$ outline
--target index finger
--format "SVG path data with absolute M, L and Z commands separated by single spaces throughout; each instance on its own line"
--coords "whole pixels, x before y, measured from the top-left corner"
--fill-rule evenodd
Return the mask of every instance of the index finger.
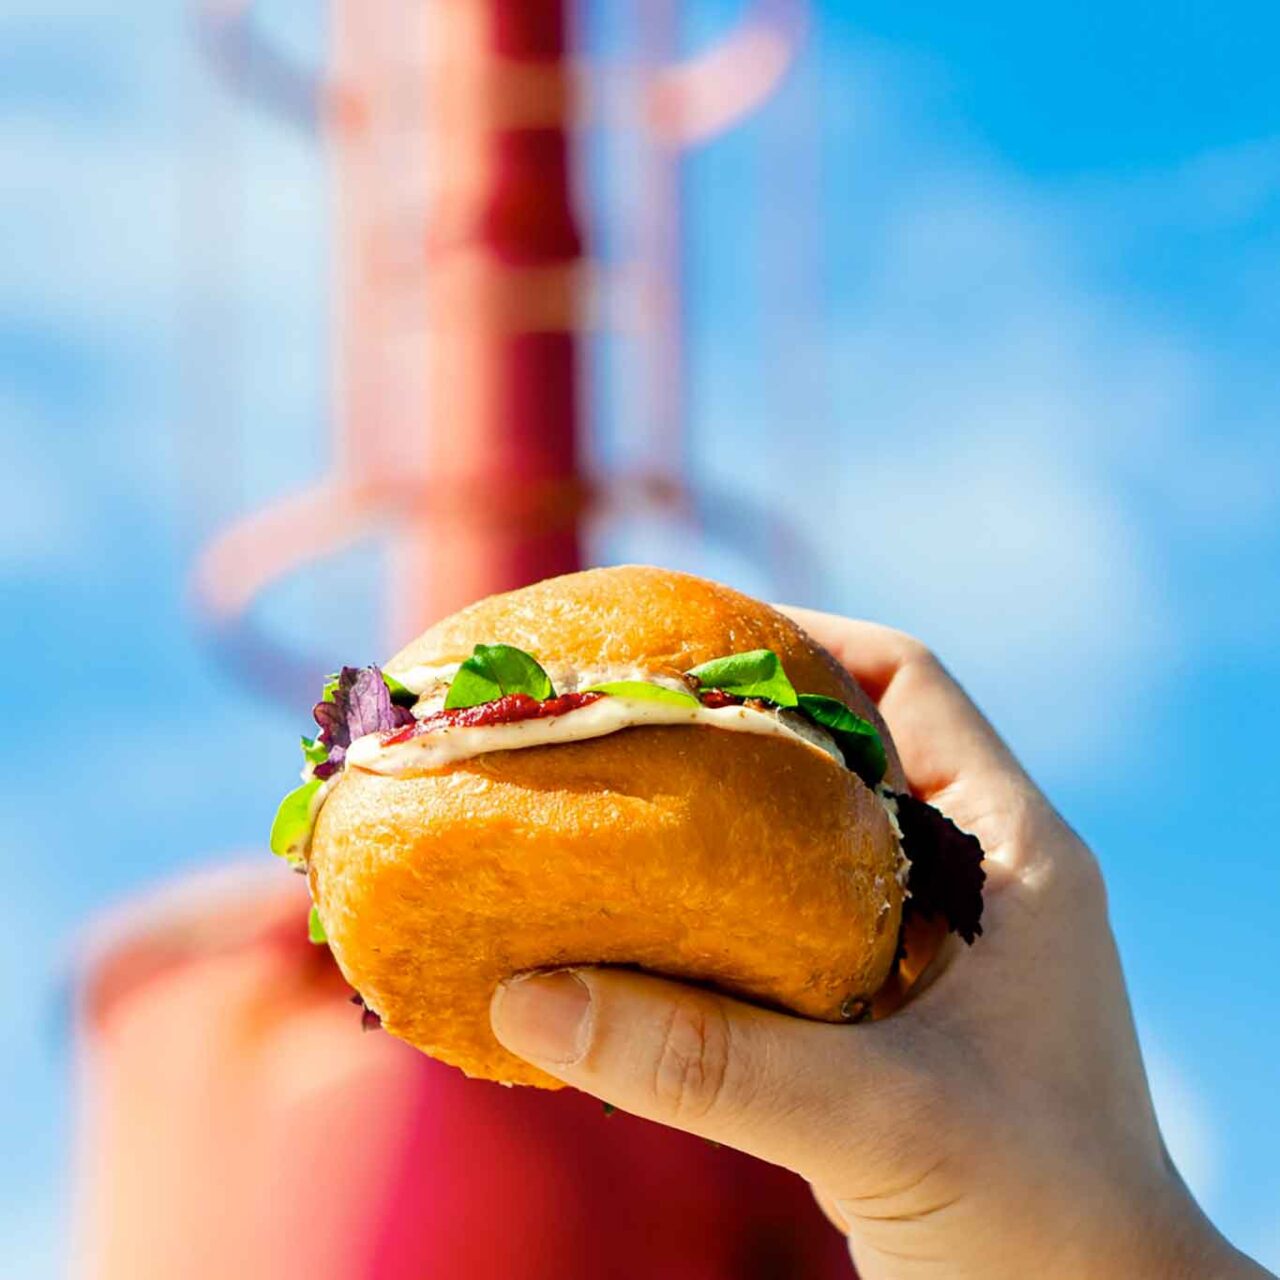
M 920 640 L 890 627 L 798 607 L 777 606 L 819 642 L 853 675 L 877 704 L 889 728 L 912 788 L 922 799 L 929 800 L 962 782 L 977 784 L 977 791 L 1009 784 L 1026 785 L 1026 776 L 990 723 L 937 658 Z

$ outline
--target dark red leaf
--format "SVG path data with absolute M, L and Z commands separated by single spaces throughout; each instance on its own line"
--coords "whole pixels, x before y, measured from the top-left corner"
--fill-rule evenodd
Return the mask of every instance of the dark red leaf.
M 925 919 L 943 916 L 950 929 L 971 945 L 982 932 L 983 888 L 985 873 L 982 867 L 983 851 L 976 837 L 959 829 L 952 821 L 936 809 L 909 794 L 893 793 L 897 803 L 904 851 L 911 864 L 908 882 L 909 897 L 904 906 L 904 916 L 917 915 Z
M 354 740 L 370 733 L 391 731 L 415 723 L 411 710 L 395 703 L 379 668 L 372 666 L 363 668 L 343 667 L 331 700 L 318 702 L 313 709 L 313 716 L 320 730 L 318 739 L 329 751 L 328 760 L 316 769 L 317 776 L 330 776 L 343 764 L 346 750 Z

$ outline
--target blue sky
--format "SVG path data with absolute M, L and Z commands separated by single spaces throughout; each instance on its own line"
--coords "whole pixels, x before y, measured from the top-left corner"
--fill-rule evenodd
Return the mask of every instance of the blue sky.
M 809 598 L 917 630 L 945 655 L 1103 859 L 1131 990 L 1171 1147 L 1212 1214 L 1240 1244 L 1280 1266 L 1280 1172 L 1274 1164 L 1280 977 L 1272 955 L 1279 891 L 1280 697 L 1280 101 L 1273 89 L 1280 10 L 1264 3 L 1081 3 L 1064 10 L 878 2 L 821 6 L 817 46 L 766 114 L 689 161 L 693 459 L 703 488 L 738 494 L 784 516 L 814 551 Z M 0 652 L 10 669 L 13 724 L 0 773 L 4 1048 L 0 1127 L 28 1157 L 0 1171 L 0 1272 L 54 1275 L 64 1173 L 66 1047 L 59 1006 L 73 942 L 87 915 L 178 869 L 256 849 L 294 755 L 297 718 L 258 702 L 222 671 L 191 626 L 183 577 L 209 520 L 300 484 L 321 466 L 326 366 L 326 172 L 320 155 L 288 128 L 226 102 L 192 54 L 186 18 L 168 5 L 133 5 L 126 20 L 99 0 L 8 0 L 0 30 L 0 464 L 8 482 L 0 517 Z M 653 549 L 765 591 L 791 588 L 732 550 L 622 532 L 610 550 Z M 301 0 L 268 7 L 304 51 L 318 43 Z M 734 5 L 692 4 L 691 40 L 707 39 Z M 230 457 L 217 500 L 195 500 L 194 471 Z M 618 381 L 598 378 L 603 428 L 619 431 Z M 272 620 L 297 629 L 308 597 L 285 592 Z

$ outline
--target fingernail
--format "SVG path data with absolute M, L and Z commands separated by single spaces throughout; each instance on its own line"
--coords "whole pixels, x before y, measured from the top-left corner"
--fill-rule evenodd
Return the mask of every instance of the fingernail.
M 590 991 L 584 982 L 571 971 L 560 972 L 516 977 L 498 987 L 491 1008 L 491 1025 L 501 1043 L 518 1056 L 560 1065 L 570 1065 L 585 1053 L 591 1002 Z

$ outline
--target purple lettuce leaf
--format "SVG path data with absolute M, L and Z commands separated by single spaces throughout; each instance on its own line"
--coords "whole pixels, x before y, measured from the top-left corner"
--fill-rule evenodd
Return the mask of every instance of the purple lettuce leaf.
M 925 919 L 942 916 L 950 930 L 971 944 L 982 934 L 983 890 L 985 875 L 982 865 L 984 855 L 979 841 L 971 834 L 963 831 L 938 810 L 909 794 L 894 792 L 905 853 L 911 864 L 908 882 L 910 896 L 904 904 L 904 917 L 915 915 Z
M 350 996 L 350 1002 L 361 1009 L 361 1026 L 363 1031 L 377 1030 L 381 1028 L 381 1017 L 366 1005 L 364 999 L 358 992 Z
M 313 716 L 319 728 L 318 740 L 328 749 L 328 759 L 314 768 L 315 776 L 326 779 L 342 767 L 347 749 L 353 741 L 367 734 L 387 731 L 412 724 L 414 719 L 409 709 L 395 704 L 379 667 L 371 666 L 363 668 L 342 667 L 331 700 L 321 701 L 313 707 Z

